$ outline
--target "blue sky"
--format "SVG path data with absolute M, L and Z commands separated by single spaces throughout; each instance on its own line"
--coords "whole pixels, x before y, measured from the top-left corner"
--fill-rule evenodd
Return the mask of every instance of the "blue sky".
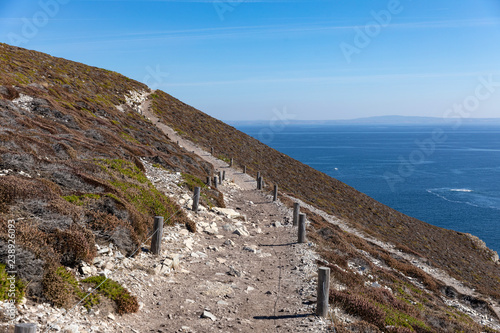
M 38 1 L 0 0 L 0 41 L 115 71 L 163 90 L 211 115 L 224 120 L 265 120 L 274 118 L 277 110 L 295 119 L 346 119 L 383 115 L 500 117 L 500 0 L 439 0 L 433 1 L 399 0 L 373 1 L 339 0 L 238 0 L 234 1 L 216 0 L 198 1 L 44 0 Z

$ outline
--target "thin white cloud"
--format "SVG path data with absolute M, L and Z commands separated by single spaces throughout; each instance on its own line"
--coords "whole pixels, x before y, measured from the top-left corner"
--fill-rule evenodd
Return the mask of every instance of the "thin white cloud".
M 449 73 L 414 73 L 392 74 L 357 75 L 347 76 L 349 75 L 316 77 L 300 77 L 278 78 L 252 78 L 237 80 L 227 80 L 215 81 L 166 83 L 162 86 L 169 87 L 211 86 L 220 85 L 248 84 L 271 83 L 329 83 L 333 84 L 338 83 L 353 83 L 374 82 L 378 82 L 414 79 L 427 79 L 432 78 L 437 79 L 442 78 L 465 77 L 478 77 L 482 75 L 498 75 L 499 73 L 469 72 L 451 72 Z
M 92 39 L 91 43 L 125 42 L 142 41 L 153 41 L 173 39 L 215 39 L 256 35 L 268 37 L 272 34 L 289 33 L 293 33 L 324 32 L 342 30 L 351 30 L 357 28 L 363 28 L 365 25 L 317 25 L 301 26 L 279 25 L 259 25 L 255 26 L 244 26 L 216 27 L 196 29 L 170 30 L 135 32 L 131 32 L 116 34 L 93 36 L 73 36 L 64 38 L 50 39 L 51 40 L 64 40 L 71 39 L 72 41 L 79 40 Z M 500 19 L 478 19 L 474 20 L 458 20 L 428 21 L 397 23 L 389 24 L 385 29 L 427 29 L 450 28 L 481 26 L 489 26 L 500 25 Z M 108 1 L 123 1 L 121 0 L 105 0 Z

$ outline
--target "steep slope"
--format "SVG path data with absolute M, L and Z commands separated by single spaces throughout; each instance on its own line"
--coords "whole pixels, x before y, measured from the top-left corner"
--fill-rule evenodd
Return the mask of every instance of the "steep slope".
M 347 185 L 285 155 L 265 145 L 230 126 L 199 111 L 163 92 L 157 92 L 151 96 L 153 109 L 164 122 L 209 151 L 213 146 L 216 155 L 227 158 L 234 158 L 236 164 L 247 166 L 248 172 L 254 174 L 259 170 L 268 182 L 277 183 L 282 191 L 290 193 L 306 202 L 348 221 L 354 226 L 368 234 L 385 241 L 390 242 L 404 251 L 420 253 L 436 266 L 448 272 L 458 280 L 463 280 L 471 287 L 496 298 L 500 298 L 500 267 L 497 254 L 485 247 L 481 241 L 469 235 L 437 227 L 407 216 L 384 205 Z
M 73 267 L 83 260 L 90 262 L 96 253 L 94 244 L 113 241 L 124 253 L 130 254 L 152 231 L 152 216 L 159 215 L 172 218 L 169 223 L 185 223 L 186 217 L 175 203 L 157 190 L 146 178 L 139 157 L 171 171 L 190 174 L 191 180 L 214 173 L 211 165 L 176 145 L 136 110 L 149 91 L 146 86 L 115 73 L 35 52 L 0 44 L 0 171 L 0 229 L 0 261 L 7 265 L 9 230 L 10 221 L 15 221 L 16 263 L 8 270 L 17 271 L 19 279 L 29 283 L 27 295 L 35 299 L 47 299 L 63 305 L 71 301 L 71 296 L 58 295 L 61 285 L 51 286 L 60 278 L 53 276 L 60 265 Z M 216 190 L 207 189 L 210 198 L 217 202 L 219 194 Z

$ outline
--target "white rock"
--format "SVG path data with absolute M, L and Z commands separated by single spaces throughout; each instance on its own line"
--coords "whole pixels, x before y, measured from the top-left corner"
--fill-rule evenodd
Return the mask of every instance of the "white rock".
M 248 230 L 244 227 L 239 227 L 241 228 L 237 228 L 233 233 L 241 236 L 249 236 L 249 234 Z
M 226 231 L 230 232 L 234 232 L 234 231 L 236 228 L 237 227 L 232 224 L 225 224 L 222 228 Z
M 210 228 L 206 228 L 205 227 L 204 232 L 210 235 L 213 235 L 218 234 L 218 229 L 217 227 L 213 228 L 214 227 L 208 227 Z
M 84 275 L 92 275 L 94 270 L 96 271 L 96 269 L 93 265 L 92 267 L 86 265 L 81 267 L 81 270 Z
M 179 256 L 180 255 L 176 254 L 172 256 L 172 268 L 176 270 L 180 267 L 180 263 Z
M 191 238 L 184 240 L 184 243 L 186 247 L 190 250 L 192 250 L 192 247 L 194 242 L 195 241 Z
M 225 216 L 231 219 L 234 219 L 240 216 L 240 213 L 239 213 L 232 209 L 225 208 L 213 207 L 212 210 L 217 213 L 221 215 Z
M 208 318 L 212 320 L 212 321 L 216 321 L 217 320 L 216 316 L 211 313 L 210 312 L 205 310 L 202 315 L 201 318 Z
M 204 253 L 200 251 L 195 252 L 197 253 L 198 257 L 205 258 L 209 257 L 207 255 L 207 254 Z
M 243 248 L 243 250 L 253 253 L 257 253 L 258 252 L 257 247 L 256 245 L 249 245 L 251 246 L 245 245 Z
M 103 268 L 106 270 L 111 270 L 109 271 L 113 270 L 114 266 L 114 263 L 110 261 L 106 262 L 103 266 Z
M 120 251 L 116 251 L 118 252 L 115 252 L 115 258 L 118 259 L 124 259 L 125 257 Z
M 100 272 L 100 274 L 101 276 L 110 277 L 110 275 L 113 273 L 109 270 L 105 269 L 104 270 Z
M 171 269 L 170 267 L 165 265 L 161 265 L 160 274 L 169 275 L 171 273 Z
M 164 261 L 162 263 L 163 266 L 166 266 L 170 268 L 173 266 L 173 260 L 166 258 L 168 259 L 164 259 Z
M 97 252 L 99 255 L 104 254 L 109 252 L 111 250 L 107 247 L 104 247 L 97 251 Z

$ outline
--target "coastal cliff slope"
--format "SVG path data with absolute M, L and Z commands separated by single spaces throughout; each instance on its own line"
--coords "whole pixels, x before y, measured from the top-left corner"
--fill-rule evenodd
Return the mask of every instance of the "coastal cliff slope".
M 355 329 L 360 332 L 412 332 L 495 331 L 489 323 L 497 323 L 500 297 L 500 266 L 497 255 L 474 236 L 436 227 L 405 215 L 380 203 L 355 189 L 265 145 L 255 139 L 161 91 L 152 91 L 145 85 L 116 73 L 0 43 L 0 264 L 8 264 L 8 226 L 11 220 L 16 222 L 18 295 L 27 297 L 30 302 L 48 302 L 59 307 L 68 307 L 77 296 L 70 289 L 66 272 L 79 271 L 84 263 L 92 263 L 97 254 L 96 245 L 111 242 L 126 255 L 132 255 L 153 231 L 151 216 L 169 216 L 168 224 L 192 225 L 192 221 L 177 199 L 163 194 L 146 176 L 146 164 L 181 176 L 178 186 L 191 190 L 195 186 L 202 186 L 202 205 L 209 208 L 225 206 L 223 192 L 212 186 L 204 186 L 202 181 L 216 172 L 214 166 L 160 129 L 160 123 L 172 129 L 177 136 L 209 153 L 213 147 L 215 157 L 223 161 L 233 159 L 235 168 L 247 167 L 247 173 L 254 177 L 259 171 L 266 182 L 265 192 L 278 184 L 282 204 L 289 207 L 299 199 L 309 220 L 308 237 L 315 244 L 322 263 L 332 270 L 332 287 L 330 299 L 334 307 L 356 319 L 336 323 L 338 333 Z M 138 311 L 137 299 L 125 291 L 126 297 L 116 311 L 123 314 Z M 150 113 L 158 119 L 154 122 L 145 113 Z M 463 309 L 470 309 L 475 313 L 464 313 Z

